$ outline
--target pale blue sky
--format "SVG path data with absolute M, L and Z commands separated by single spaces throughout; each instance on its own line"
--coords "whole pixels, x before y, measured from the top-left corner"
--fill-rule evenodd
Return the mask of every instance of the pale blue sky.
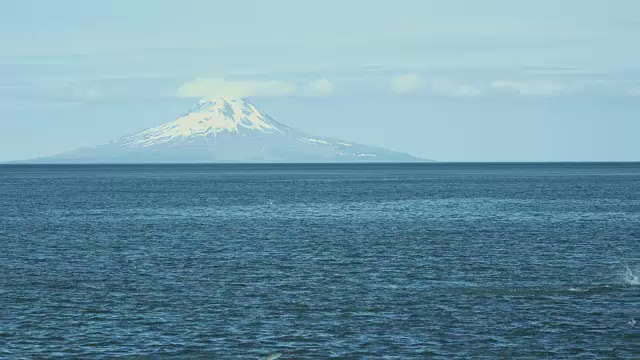
M 202 95 L 245 95 L 283 123 L 308 132 L 404 151 L 420 156 L 451 161 L 640 160 L 640 45 L 640 2 L 632 0 L 590 1 L 443 0 L 439 1 L 207 1 L 54 1 L 6 0 L 0 13 L 0 161 L 31 158 L 99 143 L 171 120 L 185 111 Z

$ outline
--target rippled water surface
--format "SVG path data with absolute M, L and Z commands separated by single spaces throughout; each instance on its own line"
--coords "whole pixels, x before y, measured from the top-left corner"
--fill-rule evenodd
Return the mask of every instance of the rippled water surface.
M 236 359 L 363 358 L 640 358 L 640 164 L 365 164 L 346 165 L 0 166 L 0 358 L 87 358 L 104 357 Z

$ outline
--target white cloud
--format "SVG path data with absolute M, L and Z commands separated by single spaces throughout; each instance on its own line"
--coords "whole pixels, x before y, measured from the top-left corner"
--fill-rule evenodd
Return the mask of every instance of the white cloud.
M 256 81 L 250 80 L 234 81 L 226 80 L 223 78 L 199 78 L 184 84 L 178 89 L 176 95 L 180 97 L 215 97 L 219 96 L 238 97 L 246 97 L 250 96 L 263 97 L 274 97 L 292 95 L 296 90 L 296 86 L 291 83 L 279 81 Z
M 328 96 L 333 93 L 334 89 L 333 83 L 329 80 L 325 78 L 321 78 L 323 79 L 318 79 L 308 83 L 305 89 L 305 94 L 312 96 Z
M 481 91 L 475 87 L 471 85 L 465 84 L 458 84 L 452 81 L 444 79 L 439 79 L 431 82 L 431 91 L 433 95 L 451 97 L 468 97 L 477 96 L 481 95 Z
M 407 74 L 405 75 L 399 76 L 392 79 L 391 86 L 392 91 L 397 94 L 404 95 L 412 94 L 418 92 L 423 88 L 424 84 L 423 80 L 416 74 Z
M 492 82 L 491 86 L 495 89 L 516 93 L 525 96 L 549 96 L 560 95 L 566 93 L 567 89 L 563 84 L 556 82 L 543 80 L 523 81 L 497 80 Z
M 636 88 L 628 91 L 628 95 L 634 97 L 640 97 L 640 88 Z

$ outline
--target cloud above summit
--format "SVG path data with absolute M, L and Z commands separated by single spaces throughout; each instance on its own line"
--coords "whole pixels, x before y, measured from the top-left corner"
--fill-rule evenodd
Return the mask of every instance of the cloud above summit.
M 223 78 L 199 78 L 181 85 L 176 94 L 179 97 L 195 97 L 200 98 L 224 96 L 241 98 L 250 96 L 261 97 L 272 97 L 287 96 L 293 94 L 296 90 L 295 84 L 287 82 L 273 80 L 269 81 L 243 80 L 227 80 Z
M 320 97 L 324 97 L 332 95 L 334 91 L 334 83 L 325 78 L 321 78 L 307 82 L 296 83 L 298 82 L 274 80 L 228 80 L 224 78 L 197 78 L 197 79 L 187 82 L 180 86 L 176 92 L 176 96 L 181 97 L 188 97 L 203 98 L 224 96 L 237 98 L 250 97 L 279 97 L 299 95 L 303 96 Z

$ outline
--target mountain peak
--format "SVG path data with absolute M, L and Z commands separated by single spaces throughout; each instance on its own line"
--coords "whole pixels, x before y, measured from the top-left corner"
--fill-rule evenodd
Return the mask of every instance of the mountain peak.
M 220 97 L 203 98 L 193 107 L 197 107 L 209 105 L 216 106 L 214 105 L 222 106 L 227 103 L 231 103 L 250 104 L 247 98 L 238 98 L 223 96 L 218 96 Z
M 218 98 L 202 99 L 186 114 L 174 121 L 142 132 L 124 140 L 132 147 L 144 147 L 183 140 L 187 138 L 215 136 L 221 133 L 234 133 L 239 134 L 249 132 L 258 132 L 274 134 L 283 134 L 291 130 L 291 129 L 279 123 L 257 108 L 247 100 L 224 97 L 216 97 Z

